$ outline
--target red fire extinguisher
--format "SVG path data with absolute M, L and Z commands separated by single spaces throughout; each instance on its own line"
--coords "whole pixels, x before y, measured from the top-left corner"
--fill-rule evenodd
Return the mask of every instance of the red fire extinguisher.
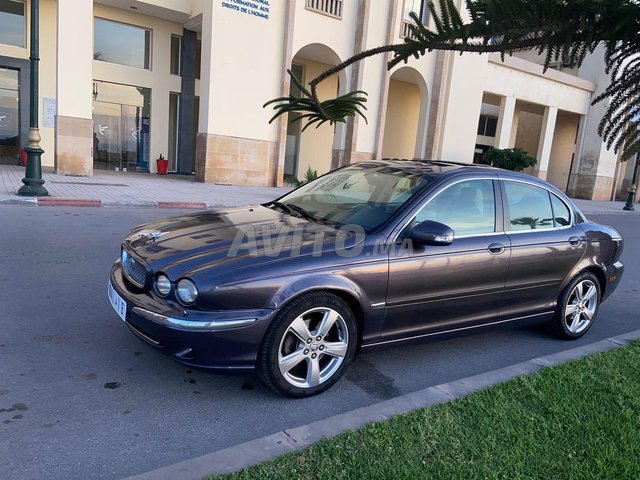
M 27 163 L 27 154 L 25 150 L 23 148 L 20 153 L 21 161 L 21 165 L 24 167 L 26 167 Z

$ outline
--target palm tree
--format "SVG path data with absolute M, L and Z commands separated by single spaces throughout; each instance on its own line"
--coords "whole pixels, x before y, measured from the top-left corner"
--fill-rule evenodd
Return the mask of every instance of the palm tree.
M 611 77 L 611 85 L 592 102 L 608 101 L 607 109 L 597 130 L 609 148 L 613 147 L 615 152 L 622 151 L 621 159 L 625 160 L 640 152 L 640 128 L 628 128 L 638 117 L 637 103 L 640 98 L 640 5 L 637 0 L 465 0 L 471 21 L 465 22 L 453 0 L 439 0 L 437 9 L 433 1 L 429 1 L 429 9 L 435 24 L 435 31 L 428 30 L 414 13 L 410 15 L 414 23 L 403 43 L 383 46 L 362 52 L 331 68 L 312 80 L 308 90 L 289 72 L 294 82 L 300 87 L 301 95 L 278 98 L 264 104 L 273 106 L 275 114 L 271 121 L 286 113 L 297 112 L 301 114 L 296 121 L 306 122 L 305 128 L 313 125 L 318 126 L 324 123 L 346 122 L 347 118 L 357 115 L 365 116 L 366 92 L 356 91 L 337 98 L 321 102 L 315 93 L 318 83 L 355 63 L 372 56 L 388 52 L 394 54 L 388 64 L 389 69 L 413 57 L 418 58 L 429 51 L 440 50 L 479 53 L 500 52 L 502 56 L 523 50 L 535 49 L 545 57 L 545 70 L 552 61 L 562 58 L 570 66 L 580 66 L 588 53 L 593 53 L 600 43 L 604 45 L 606 70 Z

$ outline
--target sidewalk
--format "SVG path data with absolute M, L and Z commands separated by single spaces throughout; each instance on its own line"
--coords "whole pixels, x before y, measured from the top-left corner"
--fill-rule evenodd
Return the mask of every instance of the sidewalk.
M 284 194 L 289 188 L 258 187 L 252 186 L 231 186 L 196 182 L 193 176 L 172 175 L 164 176 L 146 173 L 122 173 L 102 171 L 91 177 L 76 177 L 47 173 L 43 174 L 45 184 L 50 196 L 39 199 L 16 196 L 24 174 L 24 167 L 0 165 L 0 205 L 48 205 L 126 207 L 196 208 L 200 209 L 237 206 L 267 202 Z M 624 202 L 593 201 L 576 199 L 575 202 L 585 214 L 627 214 L 640 213 L 640 204 L 635 212 L 623 211 Z
M 268 202 L 284 194 L 289 188 L 230 186 L 196 182 L 193 176 L 172 175 L 164 176 L 146 173 L 134 173 L 102 172 L 90 177 L 78 177 L 47 173 L 43 173 L 46 188 L 51 196 L 38 199 L 18 196 L 17 192 L 22 184 L 24 167 L 0 165 L 0 204 L 26 204 L 131 207 L 202 208 L 228 207 Z

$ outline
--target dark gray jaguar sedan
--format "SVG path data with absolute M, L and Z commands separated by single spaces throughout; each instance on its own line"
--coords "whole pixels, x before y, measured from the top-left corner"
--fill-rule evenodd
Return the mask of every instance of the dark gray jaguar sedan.
M 539 179 L 492 168 L 435 161 L 393 161 L 367 161 L 335 170 L 267 204 L 225 210 L 205 211 L 165 219 L 135 228 L 122 243 L 121 255 L 112 268 L 109 284 L 109 299 L 123 322 L 142 340 L 181 363 L 220 372 L 256 370 L 270 388 L 294 398 L 319 394 L 337 382 L 359 349 L 495 326 L 546 322 L 561 339 L 579 339 L 594 324 L 600 304 L 614 291 L 622 275 L 622 237 L 615 229 L 589 222 L 565 194 Z

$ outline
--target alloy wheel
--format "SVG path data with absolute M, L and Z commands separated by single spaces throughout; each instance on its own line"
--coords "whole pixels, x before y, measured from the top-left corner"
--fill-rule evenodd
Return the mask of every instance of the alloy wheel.
M 281 340 L 278 350 L 278 367 L 285 380 L 292 385 L 299 388 L 313 388 L 330 379 L 340 367 L 347 353 L 349 345 L 349 332 L 344 318 L 336 311 L 327 307 L 321 307 L 308 310 L 298 316 L 291 322 Z
M 576 284 L 568 297 L 564 310 L 564 321 L 568 330 L 573 334 L 578 334 L 585 330 L 591 323 L 595 315 L 599 299 L 598 296 L 598 290 L 594 282 L 589 279 L 585 279 Z

